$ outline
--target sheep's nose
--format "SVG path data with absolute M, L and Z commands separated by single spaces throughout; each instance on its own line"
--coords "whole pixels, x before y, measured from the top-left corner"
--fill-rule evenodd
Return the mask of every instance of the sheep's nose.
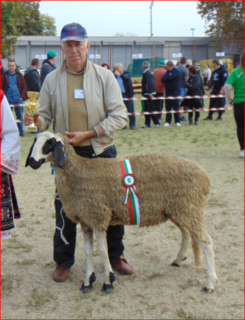
M 32 156 L 29 161 L 30 166 L 34 169 L 37 169 L 41 167 L 41 166 L 45 161 L 45 159 L 41 159 L 38 161 L 36 161 Z

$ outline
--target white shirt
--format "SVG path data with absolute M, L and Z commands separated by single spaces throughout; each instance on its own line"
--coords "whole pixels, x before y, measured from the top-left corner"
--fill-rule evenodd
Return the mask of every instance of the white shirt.
M 17 174 L 18 169 L 20 149 L 21 145 L 20 141 L 19 132 L 8 102 L 5 95 L 1 104 L 1 169 L 2 171 L 12 175 Z

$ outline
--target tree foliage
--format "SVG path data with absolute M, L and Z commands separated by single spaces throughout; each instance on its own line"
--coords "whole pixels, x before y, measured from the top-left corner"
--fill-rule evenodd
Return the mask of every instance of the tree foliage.
M 14 52 L 14 46 L 17 40 L 17 36 L 24 35 L 56 35 L 55 19 L 45 14 L 40 14 L 39 8 L 40 4 L 40 1 L 1 1 L 1 54 L 3 58 L 9 58 Z
M 244 1 L 198 1 L 197 8 L 198 12 L 201 16 L 206 22 L 206 29 L 205 33 L 209 36 L 213 37 L 222 42 L 227 46 L 233 43 L 238 50 L 242 50 L 244 43 Z
M 133 34 L 130 30 L 130 32 L 128 32 L 125 34 L 122 32 L 117 32 L 115 35 L 115 36 L 120 37 L 133 37 L 137 36 L 137 34 Z

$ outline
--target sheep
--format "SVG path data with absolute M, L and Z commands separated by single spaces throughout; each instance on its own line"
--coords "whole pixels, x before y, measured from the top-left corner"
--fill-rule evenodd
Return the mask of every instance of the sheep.
M 109 261 L 106 238 L 106 232 L 109 226 L 119 224 L 130 225 L 129 207 L 125 203 L 125 188 L 122 183 L 122 175 L 119 160 L 98 158 L 91 160 L 77 155 L 74 149 L 63 135 L 48 132 L 37 134 L 26 161 L 26 166 L 30 165 L 34 169 L 38 169 L 44 162 L 51 162 L 55 167 L 55 182 L 61 202 L 68 218 L 76 223 L 80 223 L 84 234 L 84 244 L 87 261 L 87 267 L 86 278 L 81 289 L 84 294 L 91 289 L 95 278 L 93 262 L 93 231 L 95 234 L 99 250 L 103 258 L 105 274 L 105 281 L 102 288 L 107 294 L 112 290 L 115 277 Z M 214 285 L 217 279 L 215 264 L 212 238 L 207 234 L 204 218 L 204 211 L 209 198 L 210 188 L 210 181 L 205 170 L 194 162 L 177 157 L 158 154 L 147 154 L 129 157 L 133 173 L 137 178 L 137 191 L 140 197 L 139 201 L 140 211 L 140 227 L 160 224 L 170 220 L 180 229 L 182 236 L 182 242 L 179 251 L 171 266 L 180 266 L 185 259 L 190 236 L 191 236 L 195 265 L 199 266 L 203 261 L 203 251 L 206 259 L 207 269 L 207 279 L 205 289 L 206 293 L 211 293 L 214 289 Z

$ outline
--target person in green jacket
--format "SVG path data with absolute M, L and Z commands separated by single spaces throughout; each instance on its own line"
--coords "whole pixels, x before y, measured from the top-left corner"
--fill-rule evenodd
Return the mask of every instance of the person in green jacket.
M 234 116 L 237 126 L 237 133 L 238 139 L 240 146 L 241 151 L 240 149 L 239 157 L 244 158 L 244 52 L 241 57 L 241 63 L 239 67 L 233 70 L 227 80 L 224 88 L 226 97 L 228 102 L 230 105 L 234 105 Z M 231 93 L 231 89 L 234 88 L 234 98 L 232 101 Z

